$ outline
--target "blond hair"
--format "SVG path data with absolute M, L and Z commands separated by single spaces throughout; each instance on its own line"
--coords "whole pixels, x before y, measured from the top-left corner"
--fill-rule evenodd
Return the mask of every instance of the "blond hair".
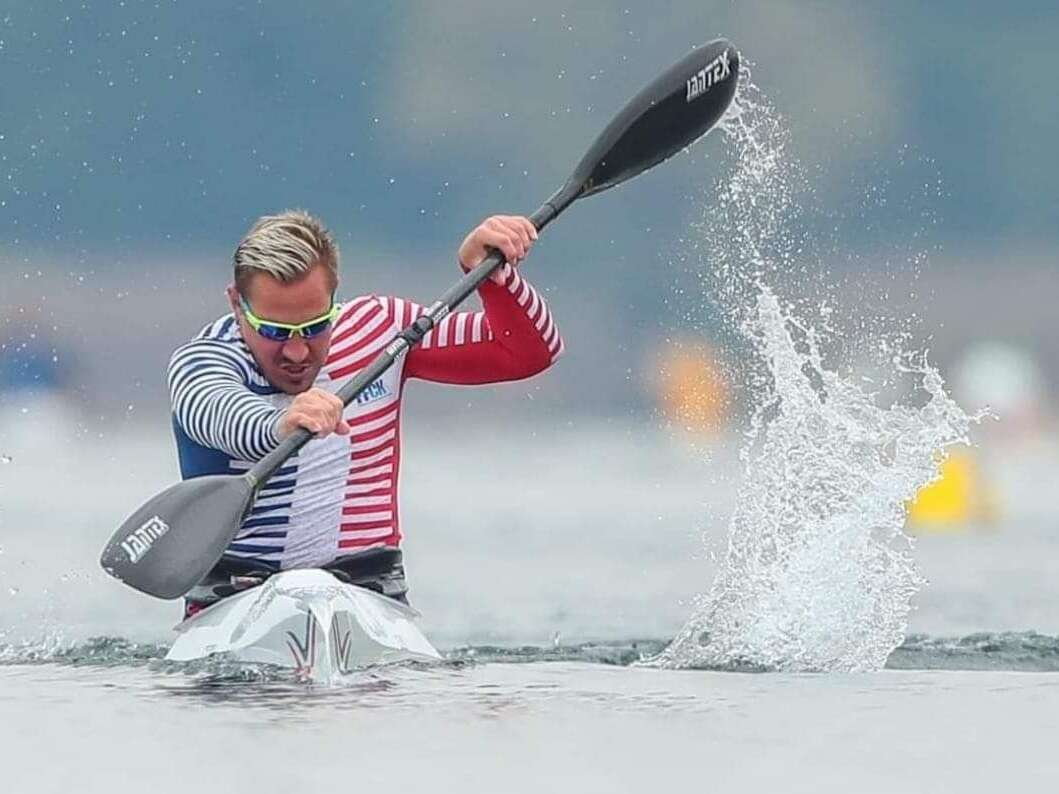
M 242 239 L 234 254 L 234 276 L 237 289 L 243 294 L 255 272 L 263 272 L 286 284 L 304 277 L 316 264 L 323 264 L 330 273 L 332 291 L 338 285 L 339 250 L 330 233 L 319 220 L 302 210 L 288 210 L 278 214 L 260 217 Z

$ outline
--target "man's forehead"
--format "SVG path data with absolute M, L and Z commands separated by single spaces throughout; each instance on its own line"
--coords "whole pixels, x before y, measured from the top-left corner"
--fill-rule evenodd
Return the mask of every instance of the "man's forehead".
M 243 291 L 246 298 L 252 301 L 283 302 L 299 302 L 316 299 L 329 303 L 333 291 L 331 275 L 325 266 L 317 265 L 302 277 L 291 281 L 284 281 L 264 271 L 255 272 L 247 280 Z
M 244 296 L 254 314 L 263 319 L 286 323 L 298 323 L 319 317 L 328 311 L 332 303 L 332 296 L 329 279 L 309 274 L 304 278 L 291 282 L 283 282 L 263 273 L 255 274 Z

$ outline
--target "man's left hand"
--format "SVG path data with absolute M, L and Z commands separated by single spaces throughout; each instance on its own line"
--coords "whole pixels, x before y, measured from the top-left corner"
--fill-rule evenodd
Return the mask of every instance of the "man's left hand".
M 508 263 L 514 266 L 521 262 L 527 255 L 538 235 L 536 228 L 528 218 L 521 216 L 494 215 L 486 219 L 467 236 L 460 247 L 458 255 L 459 262 L 464 271 L 469 271 L 485 259 L 490 248 L 498 249 L 504 256 Z M 495 283 L 502 283 L 501 266 L 490 276 Z

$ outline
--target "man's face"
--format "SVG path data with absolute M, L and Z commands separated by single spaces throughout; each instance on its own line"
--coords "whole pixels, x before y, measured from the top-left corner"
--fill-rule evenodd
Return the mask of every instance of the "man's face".
M 266 378 L 275 387 L 288 394 L 301 393 L 311 388 L 326 358 L 330 346 L 331 330 L 309 339 L 294 335 L 282 342 L 264 338 L 249 324 L 241 307 L 238 293 L 233 285 L 228 288 L 228 297 L 240 325 L 242 336 Z M 284 283 L 263 272 L 252 275 L 245 296 L 253 314 L 262 320 L 290 324 L 298 324 L 325 315 L 331 307 L 332 295 L 330 276 L 326 267 L 317 264 L 305 277 L 291 283 Z

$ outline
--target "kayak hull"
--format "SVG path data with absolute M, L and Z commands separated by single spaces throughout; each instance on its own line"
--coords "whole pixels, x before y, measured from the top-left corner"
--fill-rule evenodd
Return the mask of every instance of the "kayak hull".
M 326 571 L 315 568 L 277 572 L 260 585 L 222 600 L 180 623 L 175 630 L 179 635 L 165 658 L 176 661 L 188 661 L 221 654 L 235 661 L 269 664 L 293 669 L 301 676 L 314 680 L 328 680 L 334 675 L 376 665 L 413 660 L 430 661 L 442 658 L 416 624 L 418 613 L 409 606 L 369 590 L 342 582 Z

